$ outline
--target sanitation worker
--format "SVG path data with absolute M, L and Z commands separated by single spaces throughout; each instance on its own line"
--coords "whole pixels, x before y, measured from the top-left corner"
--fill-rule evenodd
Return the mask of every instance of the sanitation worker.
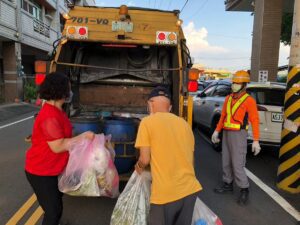
M 249 184 L 245 169 L 247 149 L 247 141 L 248 119 L 251 124 L 253 132 L 252 152 L 256 155 L 260 152 L 261 149 L 259 143 L 259 119 L 256 102 L 250 95 L 246 93 L 246 86 L 250 81 L 249 74 L 245 71 L 238 71 L 233 75 L 232 82 L 232 93 L 226 97 L 223 107 L 221 117 L 211 139 L 214 144 L 219 143 L 220 142 L 219 135 L 222 129 L 223 130 L 222 145 L 222 158 L 223 180 L 223 185 L 214 189 L 215 193 L 223 194 L 233 192 L 233 180 L 240 189 L 240 194 L 237 202 L 241 205 L 247 204 L 249 193 Z
M 163 87 L 156 87 L 151 92 L 148 98 L 148 107 L 150 115 L 142 119 L 139 128 L 135 145 L 140 150 L 140 156 L 135 166 L 136 172 L 141 173 L 149 163 L 151 167 L 152 183 L 150 201 L 150 225 L 186 225 L 191 224 L 194 207 L 197 196 L 199 192 L 202 188 L 195 175 L 193 163 L 194 161 L 194 136 L 191 128 L 185 120 L 171 113 L 171 96 L 169 90 Z

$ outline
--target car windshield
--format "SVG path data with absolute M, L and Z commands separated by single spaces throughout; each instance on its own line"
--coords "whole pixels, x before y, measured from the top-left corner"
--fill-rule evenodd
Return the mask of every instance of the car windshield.
M 257 104 L 267 105 L 276 106 L 283 106 L 284 104 L 285 90 L 277 89 L 256 88 L 255 88 L 251 88 L 247 89 L 247 92 L 256 100 Z
M 203 91 L 204 89 L 204 84 L 202 83 L 198 83 L 198 91 Z
M 214 86 L 211 86 L 207 88 L 204 90 L 205 96 L 206 97 L 208 97 L 212 95 L 214 90 L 215 90 L 216 86 L 217 85 L 212 85 Z
M 213 95 L 215 96 L 224 97 L 230 94 L 231 90 L 231 86 L 222 84 L 220 85 L 218 85 Z

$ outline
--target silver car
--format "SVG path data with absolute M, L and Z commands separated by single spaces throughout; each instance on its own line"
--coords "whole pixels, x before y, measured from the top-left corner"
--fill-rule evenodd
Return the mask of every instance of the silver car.
M 231 93 L 231 83 L 227 81 L 219 80 L 212 83 L 201 93 L 194 97 L 193 106 L 193 121 L 194 125 L 199 126 L 203 128 L 209 129 L 210 133 L 214 131 L 217 124 L 219 120 L 224 102 L 226 96 Z

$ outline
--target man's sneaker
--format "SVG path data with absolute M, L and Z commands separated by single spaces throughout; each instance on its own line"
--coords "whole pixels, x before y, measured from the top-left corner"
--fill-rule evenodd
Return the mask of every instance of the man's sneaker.
M 233 192 L 233 183 L 228 183 L 224 182 L 222 186 L 220 187 L 215 188 L 214 191 L 215 193 L 222 194 L 230 192 Z
M 248 201 L 249 195 L 249 189 L 247 188 L 241 188 L 240 194 L 238 199 L 237 202 L 239 205 L 246 205 Z

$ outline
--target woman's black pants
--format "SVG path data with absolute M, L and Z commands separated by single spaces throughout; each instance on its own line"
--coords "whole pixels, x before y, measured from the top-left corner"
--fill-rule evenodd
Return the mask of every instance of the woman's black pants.
M 35 193 L 37 197 L 37 199 L 40 205 L 44 211 L 44 216 L 42 225 L 58 225 L 61 217 L 62 215 L 63 206 L 62 201 L 62 196 L 63 194 L 59 191 L 58 186 L 58 177 L 56 176 L 40 176 L 31 174 L 26 171 L 25 170 L 26 176 Z

